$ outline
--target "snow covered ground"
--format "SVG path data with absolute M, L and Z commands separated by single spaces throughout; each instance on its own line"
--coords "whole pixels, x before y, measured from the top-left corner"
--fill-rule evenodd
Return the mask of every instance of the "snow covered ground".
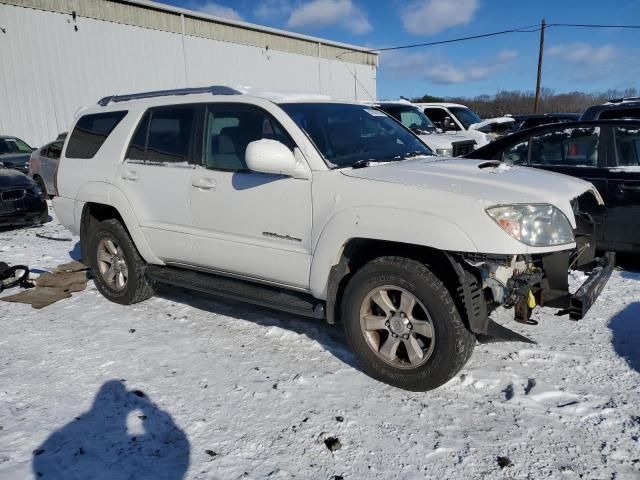
M 127 307 L 107 302 L 90 282 L 87 290 L 39 311 L 27 305 L 0 302 L 0 478 L 15 480 L 28 478 L 173 479 L 339 479 L 458 479 L 487 478 L 640 479 L 640 272 L 618 269 L 585 320 L 575 323 L 548 310 L 537 313 L 538 326 L 519 326 L 503 311 L 497 318 L 511 328 L 535 339 L 538 345 L 507 343 L 478 344 L 470 362 L 457 377 L 435 392 L 407 393 L 375 381 L 360 373 L 338 330 L 320 322 L 169 290 L 144 303 Z M 41 227 L 0 232 L 0 259 L 11 264 L 25 263 L 38 272 L 78 257 L 78 241 L 54 220 Z M 64 240 L 37 238 L 36 233 Z

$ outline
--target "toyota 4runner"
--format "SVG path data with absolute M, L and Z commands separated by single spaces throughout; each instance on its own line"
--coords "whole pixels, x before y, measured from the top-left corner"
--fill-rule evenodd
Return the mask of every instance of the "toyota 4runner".
M 583 317 L 607 281 L 613 267 L 613 254 L 595 258 L 589 209 L 603 202 L 591 183 L 561 175 L 486 161 L 438 158 L 409 130 L 386 115 L 366 105 L 328 101 L 248 96 L 223 86 L 107 97 L 80 113 L 65 143 L 57 176 L 58 197 L 53 200 L 58 219 L 80 237 L 83 260 L 93 269 L 96 287 L 108 300 L 129 305 L 152 297 L 158 284 L 168 284 L 342 324 L 355 355 L 369 376 L 409 390 L 431 390 L 452 378 L 470 358 L 478 334 L 528 340 L 491 320 L 489 314 L 498 307 L 514 308 L 517 321 L 531 324 L 531 310 L 539 306 L 559 308 L 576 320 Z M 568 291 L 568 269 L 581 268 L 589 272 L 588 280 L 573 294 Z

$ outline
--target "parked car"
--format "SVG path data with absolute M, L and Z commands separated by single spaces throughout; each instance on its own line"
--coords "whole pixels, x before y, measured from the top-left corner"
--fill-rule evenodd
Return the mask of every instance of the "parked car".
M 640 201 L 640 120 L 602 120 L 587 122 L 572 122 L 542 126 L 518 132 L 497 140 L 467 156 L 474 159 L 496 159 L 510 164 L 529 166 L 573 176 L 587 180 L 595 184 L 606 205 L 589 212 L 597 222 L 596 237 L 599 248 L 621 252 L 640 252 Z
M 613 100 L 601 105 L 595 105 L 587 108 L 580 118 L 581 121 L 612 119 L 640 119 L 640 97 L 631 97 L 629 98 L 625 98 Z
M 45 196 L 53 196 L 57 195 L 57 189 L 55 183 L 55 179 L 62 150 L 64 143 L 64 139 L 54 141 L 34 151 L 31 155 L 28 168 L 28 174 L 39 186 Z
M 41 191 L 34 181 L 19 171 L 0 166 L 0 227 L 15 226 L 20 225 L 44 223 L 48 218 L 48 208 Z
M 93 270 L 96 287 L 108 300 L 129 305 L 152 297 L 158 283 L 195 290 L 342 324 L 351 347 L 369 376 L 409 390 L 429 390 L 445 383 L 463 367 L 471 355 L 478 333 L 527 340 L 490 320 L 489 313 L 499 306 L 514 308 L 516 320 L 529 323 L 531 310 L 539 305 L 570 310 L 570 318 L 581 319 L 609 278 L 614 260 L 610 253 L 595 262 L 590 236 L 594 225 L 574 206 L 584 201 L 602 202 L 592 184 L 578 179 L 534 170 L 502 171 L 492 162 L 434 157 L 425 145 L 397 121 L 366 105 L 286 97 L 279 100 L 243 95 L 227 87 L 210 87 L 106 97 L 78 117 L 65 144 L 58 171 L 58 196 L 52 200 L 59 221 L 80 236 L 82 258 Z M 568 266 L 587 268 L 589 278 L 575 294 L 568 293 Z
M 464 105 L 444 102 L 446 103 L 415 103 L 432 122 L 444 132 L 463 132 L 476 142 L 477 146 L 483 146 L 493 140 L 494 136 L 494 130 L 500 130 L 504 129 L 504 124 L 513 124 L 513 119 L 506 117 L 499 117 L 495 119 L 482 120 L 474 111 Z
M 457 157 L 471 152 L 475 149 L 476 141 L 461 133 L 445 133 L 435 127 L 435 126 L 418 107 L 408 102 L 376 102 L 373 106 L 391 116 L 408 128 L 415 134 L 432 150 L 439 156 Z
M 23 173 L 27 173 L 28 169 L 28 162 L 31 154 L 34 149 L 21 139 L 13 136 L 0 136 L 0 164 L 7 168 L 17 170 Z
M 513 133 L 517 131 L 553 123 L 559 123 L 577 121 L 580 119 L 580 114 L 576 113 L 546 113 L 544 114 L 510 115 L 515 121 L 509 133 Z

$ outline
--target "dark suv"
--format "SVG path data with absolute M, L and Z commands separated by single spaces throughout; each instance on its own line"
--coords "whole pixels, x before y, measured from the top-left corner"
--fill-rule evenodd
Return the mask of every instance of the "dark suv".
M 580 118 L 581 121 L 593 120 L 616 119 L 640 119 L 640 97 L 632 97 L 628 98 L 625 98 L 613 100 L 601 105 L 595 105 L 587 108 Z

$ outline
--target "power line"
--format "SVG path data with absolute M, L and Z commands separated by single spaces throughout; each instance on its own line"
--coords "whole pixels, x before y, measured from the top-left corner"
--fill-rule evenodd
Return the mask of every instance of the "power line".
M 538 24 L 515 28 L 494 32 L 431 42 L 383 47 L 366 50 L 365 52 L 370 53 L 422 47 L 439 45 L 459 42 L 515 33 L 532 33 L 539 32 L 542 27 Z M 557 23 L 546 24 L 544 28 L 559 27 L 592 28 L 607 28 L 630 29 L 640 29 L 640 25 L 618 25 L 596 24 L 579 24 Z M 340 57 L 345 54 L 354 52 L 343 52 Z

